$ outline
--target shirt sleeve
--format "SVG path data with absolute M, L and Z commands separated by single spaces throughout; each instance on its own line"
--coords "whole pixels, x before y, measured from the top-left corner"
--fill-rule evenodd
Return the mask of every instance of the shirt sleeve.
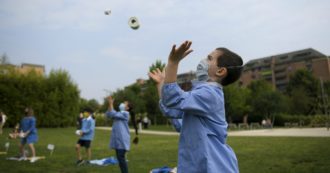
M 163 104 L 161 100 L 159 102 L 159 106 L 161 111 L 164 116 L 174 119 L 178 118 L 182 118 L 182 117 L 184 113 L 185 112 L 175 109 L 171 109 L 167 107 Z
M 125 111 L 121 112 L 119 112 L 112 110 L 113 111 L 108 111 L 107 110 L 106 115 L 108 118 L 119 119 L 128 121 L 129 119 L 129 113 Z
M 182 119 L 171 119 L 171 122 L 176 131 L 180 133 L 182 125 Z
M 217 105 L 219 102 L 218 98 L 217 98 L 215 93 L 211 88 L 206 86 L 206 85 L 198 87 L 189 92 L 185 92 L 179 87 L 177 83 L 168 83 L 163 86 L 162 91 L 162 95 L 163 97 L 161 101 L 164 106 L 169 109 L 174 109 L 179 110 L 184 112 L 188 115 L 204 116 L 208 116 L 210 111 L 218 111 L 219 107 Z

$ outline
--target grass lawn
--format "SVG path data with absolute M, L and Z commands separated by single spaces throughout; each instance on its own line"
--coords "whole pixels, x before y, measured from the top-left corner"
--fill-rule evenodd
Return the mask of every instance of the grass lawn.
M 288 172 L 311 173 L 325 173 L 330 171 L 330 138 L 275 137 L 229 137 L 228 143 L 235 151 L 239 161 L 240 173 L 284 173 Z M 48 157 L 44 160 L 40 160 L 33 164 L 26 161 L 21 162 L 6 160 L 6 157 L 18 155 L 18 140 L 9 140 L 11 144 L 8 155 L 0 155 L 0 172 L 8 173 L 15 172 L 44 172 L 53 172 L 70 173 L 77 172 L 81 173 L 88 172 L 120 172 L 117 165 L 104 167 L 87 165 L 79 167 L 75 166 L 76 156 L 74 147 L 78 137 L 74 135 L 75 128 L 54 128 L 50 129 L 38 129 L 39 137 L 39 141 L 36 145 L 37 155 Z M 168 136 L 140 135 L 140 143 L 136 146 L 132 145 L 131 150 L 128 155 L 129 165 L 129 171 L 132 173 L 147 173 L 150 169 L 166 165 L 172 167 L 176 166 L 177 160 L 177 152 L 178 136 Z M 92 144 L 93 159 L 98 159 L 110 156 L 115 156 L 115 152 L 108 149 L 110 131 L 97 130 L 95 138 Z M 6 139 L 7 135 L 0 135 L 0 151 L 4 151 L 4 145 L 8 140 Z M 49 152 L 46 147 L 48 143 L 55 144 L 55 150 L 52 156 L 49 156 Z M 10 129 L 5 129 L 4 134 L 8 134 Z

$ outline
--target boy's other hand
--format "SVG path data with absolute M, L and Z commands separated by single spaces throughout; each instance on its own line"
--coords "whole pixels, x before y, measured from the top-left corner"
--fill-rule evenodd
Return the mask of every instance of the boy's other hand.
M 169 56 L 169 62 L 178 63 L 185 57 L 193 51 L 190 47 L 192 43 L 191 41 L 186 41 L 180 45 L 179 48 L 176 49 L 176 45 L 174 45 L 173 44 L 172 49 Z
M 114 102 L 114 98 L 113 100 L 112 96 L 108 96 L 108 99 L 107 97 L 109 104 L 113 104 Z
M 153 79 L 157 84 L 160 84 L 164 83 L 165 75 L 165 67 L 162 72 L 158 67 L 155 71 L 154 69 L 153 71 L 148 73 L 149 77 Z

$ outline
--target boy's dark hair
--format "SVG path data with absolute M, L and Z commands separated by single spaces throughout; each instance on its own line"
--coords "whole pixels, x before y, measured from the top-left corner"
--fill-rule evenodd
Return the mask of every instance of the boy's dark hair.
M 30 116 L 34 114 L 34 110 L 30 107 L 26 107 L 25 110 L 24 110 L 27 116 Z
M 87 107 L 83 109 L 83 112 L 87 112 L 91 114 L 93 114 L 93 110 L 91 108 Z
M 224 86 L 228 85 L 238 80 L 241 75 L 241 74 L 243 67 L 243 61 L 241 57 L 235 53 L 226 48 L 221 47 L 216 49 L 216 50 L 220 51 L 223 53 L 217 60 L 217 66 L 220 67 L 225 67 L 227 70 L 227 75 L 223 80 L 222 78 L 221 84 Z

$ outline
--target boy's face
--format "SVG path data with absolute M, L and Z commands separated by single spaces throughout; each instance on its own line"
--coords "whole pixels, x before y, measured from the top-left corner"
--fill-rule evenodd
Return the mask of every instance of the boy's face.
M 90 114 L 89 112 L 85 111 L 83 114 L 84 118 L 88 118 Z
M 208 64 L 209 65 L 208 72 L 209 78 L 213 80 L 213 81 L 217 81 L 222 78 L 226 76 L 227 72 L 227 69 L 222 67 L 220 69 L 217 65 L 219 60 L 220 62 L 221 60 L 221 58 L 219 58 L 223 53 L 224 52 L 217 50 L 215 50 L 209 54 L 207 58 Z

